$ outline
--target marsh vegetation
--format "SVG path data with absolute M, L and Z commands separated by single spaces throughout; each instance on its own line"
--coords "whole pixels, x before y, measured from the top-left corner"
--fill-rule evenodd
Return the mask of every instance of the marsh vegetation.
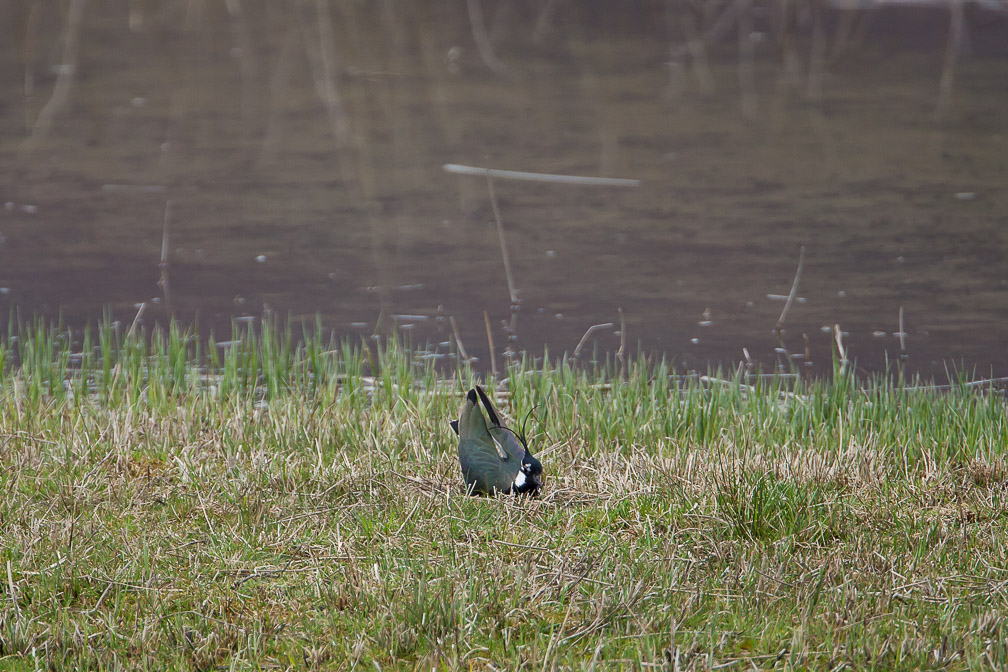
M 560 668 L 697 669 L 995 669 L 1008 663 L 1004 614 L 1008 424 L 1002 391 L 964 379 L 945 389 L 897 378 L 863 377 L 849 368 L 829 382 L 729 372 L 689 375 L 660 359 L 629 355 L 624 364 L 555 355 L 515 362 L 487 385 L 512 420 L 532 411 L 530 441 L 546 468 L 546 488 L 538 500 L 465 496 L 449 423 L 476 374 L 463 365 L 445 369 L 393 338 L 340 341 L 309 324 L 297 339 L 274 325 L 238 325 L 227 343 L 179 329 L 147 334 L 105 322 L 85 337 L 37 323 L 7 337 L 0 348 L 0 566 L 0 662 L 6 669 L 547 669 Z

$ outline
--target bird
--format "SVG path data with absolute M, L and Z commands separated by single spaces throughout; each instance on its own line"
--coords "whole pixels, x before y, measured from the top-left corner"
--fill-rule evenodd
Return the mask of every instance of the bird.
M 542 487 L 542 463 L 529 452 L 524 432 L 520 435 L 502 425 L 499 415 L 482 389 L 478 385 L 469 390 L 459 412 L 459 419 L 450 422 L 451 427 L 459 438 L 458 455 L 463 477 L 470 494 L 493 494 L 538 495 Z M 478 406 L 481 401 L 485 408 L 488 418 L 483 413 Z

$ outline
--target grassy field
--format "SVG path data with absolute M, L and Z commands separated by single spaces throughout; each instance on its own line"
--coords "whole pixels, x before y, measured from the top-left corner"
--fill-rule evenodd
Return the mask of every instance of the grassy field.
M 275 328 L 241 329 L 226 348 L 178 331 L 133 337 L 105 325 L 82 339 L 39 325 L 8 337 L 0 350 L 0 668 L 7 669 L 708 669 L 997 669 L 1008 665 L 1008 540 L 1005 396 L 964 384 L 945 390 L 840 375 L 831 383 L 687 376 L 643 357 L 624 370 L 554 358 L 549 365 L 515 364 L 501 380 L 488 382 L 515 425 L 530 411 L 530 445 L 546 467 L 546 490 L 537 501 L 465 496 L 448 422 L 476 377 L 467 370 L 441 368 L 390 340 L 337 344 L 315 333 L 302 342 Z

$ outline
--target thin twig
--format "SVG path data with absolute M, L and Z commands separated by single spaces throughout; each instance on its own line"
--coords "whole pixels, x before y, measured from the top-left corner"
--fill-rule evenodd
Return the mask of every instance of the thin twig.
M 454 174 L 485 176 L 489 178 L 544 182 L 582 186 L 638 187 L 642 184 L 642 180 L 634 179 L 594 177 L 550 174 L 531 172 L 494 169 L 456 164 L 443 164 L 443 171 Z
M 906 336 L 904 325 L 904 308 L 901 304 L 899 308 L 898 321 L 898 334 L 901 352 L 901 358 L 906 358 L 905 336 Z
M 935 391 L 948 390 L 959 387 L 967 388 L 984 387 L 984 386 L 991 387 L 1008 383 L 1008 376 L 1004 377 L 1000 377 L 983 379 L 971 381 L 959 384 L 944 384 L 922 385 L 902 388 L 907 391 L 916 391 L 920 390 Z
M 505 326 L 508 336 L 508 344 L 505 355 L 508 360 L 512 359 L 516 353 L 517 331 L 517 325 L 521 302 L 519 295 L 519 291 L 515 286 L 514 279 L 511 267 L 502 218 L 497 201 L 492 177 L 487 175 L 488 190 L 497 228 L 511 304 L 511 316 L 510 325 Z
M 484 319 L 490 356 L 491 368 L 492 376 L 496 379 L 498 374 L 496 362 L 495 347 L 493 339 L 491 327 L 488 314 L 486 310 L 484 310 Z
M 806 247 L 802 246 L 800 250 L 799 262 L 790 292 L 788 296 L 784 307 L 775 327 L 775 331 L 781 331 L 784 325 L 786 317 L 797 293 L 798 286 L 803 269 Z
M 798 286 L 803 269 L 805 253 L 805 246 L 801 246 L 798 265 L 790 292 L 786 300 L 785 305 L 773 331 L 779 343 L 779 351 L 785 356 L 790 373 L 796 373 L 793 359 L 783 337 L 785 320 L 796 295 Z
M 88 614 L 92 614 L 97 612 L 100 608 L 109 593 L 113 587 L 114 583 L 109 582 L 106 587 L 101 594 L 98 600 L 93 608 L 86 610 L 82 613 Z
M 575 359 L 579 359 L 582 348 L 591 334 L 600 329 L 611 328 L 615 326 L 611 321 L 607 323 L 604 323 L 593 325 L 588 328 L 575 348 L 573 355 Z
M 456 342 L 459 354 L 463 363 L 467 363 L 469 361 L 469 357 L 462 341 L 454 316 L 449 316 L 449 320 Z
M 618 307 L 618 311 L 620 319 L 620 346 L 616 354 L 616 357 L 620 364 L 622 375 L 626 373 L 625 351 L 626 339 L 626 331 L 624 311 L 623 311 L 622 307 Z
M 145 311 L 147 304 L 145 302 L 141 303 L 128 331 L 124 340 L 128 340 L 134 335 L 140 319 Z M 121 374 L 122 368 L 122 357 L 120 352 L 120 357 L 113 368 L 112 375 L 112 388 L 116 385 Z
M 198 487 L 197 486 L 194 490 L 200 505 L 200 509 L 207 524 L 209 533 L 216 538 L 217 533 L 207 514 L 206 504 Z M 184 465 L 179 458 L 176 458 L 186 469 L 188 465 Z
M 574 604 L 574 600 L 571 600 L 563 620 L 560 626 L 559 630 L 553 632 L 548 643 L 545 655 L 543 657 L 543 661 L 542 672 L 546 671 L 547 667 L 550 663 L 550 656 L 553 651 L 556 644 L 558 635 L 562 638 L 571 614 Z M 552 662 L 555 664 L 555 660 Z
M 161 256 L 159 265 L 160 275 L 159 285 L 161 286 L 167 314 L 171 317 L 173 315 L 170 290 L 169 273 L 170 225 L 172 206 L 172 202 L 169 198 L 165 203 Z
M 843 344 L 843 333 L 838 324 L 834 324 L 833 330 L 834 334 L 834 338 L 837 346 L 841 364 L 840 372 L 841 376 L 845 371 L 847 364 L 847 357 L 846 350 Z
M 146 307 L 146 302 L 141 303 L 135 316 L 127 333 L 127 338 L 131 337 L 135 334 L 136 328 L 138 324 L 140 319 L 145 311 Z
M 9 592 L 15 611 L 19 619 L 22 615 L 17 599 L 17 593 L 15 592 L 15 588 L 12 576 L 11 562 L 9 558 L 6 564 Z
M 515 286 L 509 258 L 502 219 L 495 193 L 493 182 L 493 178 L 488 175 L 487 180 L 488 189 L 495 220 L 509 292 L 510 297 L 512 304 L 518 301 L 518 291 Z
M 529 545 L 505 541 L 494 537 L 493 542 L 508 547 L 531 551 L 535 551 L 551 553 L 555 550 L 544 546 Z

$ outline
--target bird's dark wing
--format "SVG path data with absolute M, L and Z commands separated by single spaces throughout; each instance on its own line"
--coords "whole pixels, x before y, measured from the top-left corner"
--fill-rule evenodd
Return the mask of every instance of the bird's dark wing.
M 502 461 L 496 449 L 492 444 L 492 440 L 487 437 L 487 441 L 460 440 L 459 451 L 459 460 L 463 476 L 467 486 L 478 492 L 492 494 L 496 491 L 509 493 L 522 465 L 516 460 Z
M 474 388 L 486 410 L 492 425 L 498 427 L 502 426 L 499 416 L 491 401 L 479 385 Z
M 477 395 L 471 390 L 460 410 L 460 417 L 457 424 L 459 436 L 458 455 L 464 478 L 468 486 L 478 492 L 489 493 L 496 491 L 509 492 L 512 484 L 521 467 L 521 456 L 516 459 L 511 459 L 507 448 L 495 441 L 477 404 Z
M 476 385 L 475 390 L 487 411 L 490 422 L 488 430 L 491 435 L 503 449 L 509 459 L 522 460 L 526 453 L 526 448 L 518 439 L 512 430 L 502 425 L 499 415 L 489 398 L 480 387 Z

